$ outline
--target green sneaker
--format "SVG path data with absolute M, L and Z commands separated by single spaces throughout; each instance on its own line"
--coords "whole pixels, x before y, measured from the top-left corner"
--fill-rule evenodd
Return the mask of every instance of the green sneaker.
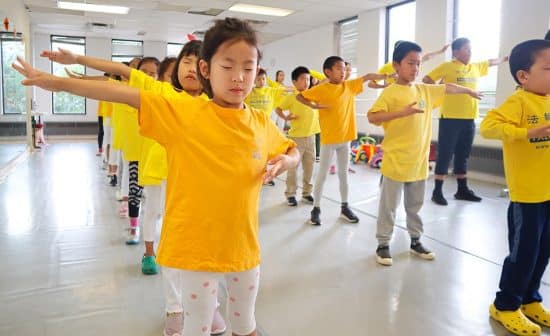
M 158 267 L 156 261 L 155 256 L 146 256 L 144 255 L 142 259 L 142 273 L 146 275 L 153 275 L 158 273 Z

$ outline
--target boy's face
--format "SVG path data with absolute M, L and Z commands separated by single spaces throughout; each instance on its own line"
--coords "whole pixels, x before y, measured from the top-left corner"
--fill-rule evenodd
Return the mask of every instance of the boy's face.
M 398 79 L 406 83 L 410 83 L 414 81 L 418 75 L 420 67 L 421 61 L 421 52 L 411 51 L 402 59 L 400 63 L 394 62 L 393 65 L 395 70 L 398 75 Z
M 262 75 L 258 75 L 255 80 L 255 84 L 257 88 L 261 88 L 267 85 L 267 76 L 264 74 L 260 74 Z
M 298 91 L 300 92 L 305 90 L 309 88 L 310 82 L 310 74 L 304 73 L 303 73 L 295 80 L 293 80 L 293 84 Z
M 197 67 L 198 57 L 195 55 L 188 55 L 181 58 L 178 69 L 178 80 L 181 86 L 185 91 L 189 92 L 193 92 L 201 90 L 201 85 L 197 75 Z
M 524 71 L 522 70 L 518 71 L 517 76 L 524 90 L 542 95 L 550 95 L 550 48 L 546 48 L 538 53 L 535 57 L 534 63 L 528 71 Z
M 351 64 L 347 64 L 345 67 L 345 80 L 348 80 L 350 78 L 352 70 Z
M 325 74 L 329 80 L 330 83 L 335 84 L 339 84 L 343 82 L 345 78 L 345 65 L 344 61 L 338 61 L 329 69 L 325 69 Z
M 465 43 L 460 49 L 453 51 L 453 55 L 456 59 L 465 64 L 469 64 L 471 57 L 471 47 L 470 43 Z

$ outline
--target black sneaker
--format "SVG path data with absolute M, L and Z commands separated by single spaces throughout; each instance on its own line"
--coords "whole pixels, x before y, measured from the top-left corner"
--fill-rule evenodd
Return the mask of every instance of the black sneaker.
M 341 210 L 341 217 L 351 223 L 357 223 L 359 222 L 359 218 L 355 215 L 347 205 L 342 205 Z
M 275 182 L 272 180 L 268 182 L 267 185 L 271 186 L 275 186 Z
M 378 246 L 377 250 L 376 251 L 376 259 L 377 263 L 378 263 L 385 266 L 391 266 L 393 263 L 393 261 L 390 253 L 389 246 Z
M 303 195 L 302 200 L 310 204 L 313 204 L 314 202 L 314 198 L 310 195 L 306 195 L 308 196 L 304 196 Z
M 465 189 L 467 190 L 459 191 L 454 195 L 455 199 L 460 200 L 462 200 L 474 202 L 479 202 L 483 199 L 482 198 L 478 196 L 470 189 Z
M 447 200 L 445 199 L 442 193 L 433 191 L 432 197 L 431 200 L 438 205 L 447 206 L 448 204 Z
M 321 212 L 319 207 L 314 207 L 311 212 L 310 223 L 311 225 L 315 225 L 317 226 L 321 225 L 320 216 L 320 212 Z
M 114 187 L 117 185 L 117 176 L 116 174 L 111 176 L 110 185 Z
M 315 162 L 320 162 L 320 157 L 317 156 L 315 160 Z
M 287 198 L 287 205 L 292 206 L 297 206 L 297 201 L 295 197 L 293 196 Z
M 435 259 L 435 254 L 431 251 L 424 247 L 420 241 L 415 239 L 414 238 L 411 242 L 410 249 L 411 253 L 418 256 L 423 259 L 427 260 L 431 260 Z

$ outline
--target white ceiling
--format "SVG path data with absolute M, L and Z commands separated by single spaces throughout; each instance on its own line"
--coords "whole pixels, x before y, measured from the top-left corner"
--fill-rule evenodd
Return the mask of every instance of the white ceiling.
M 260 33 L 261 42 L 265 44 L 282 38 L 351 17 L 370 9 L 386 6 L 403 0 L 245 0 L 239 1 L 217 0 L 88 0 L 89 3 L 118 5 L 130 7 L 129 15 L 114 15 L 57 9 L 57 0 L 22 0 L 29 9 L 31 22 L 37 32 L 41 32 L 85 36 L 104 36 L 118 38 L 175 42 L 186 42 L 186 34 L 207 29 L 213 20 L 230 16 L 267 22 L 255 26 Z M 246 3 L 294 10 L 294 13 L 286 17 L 276 17 L 237 13 L 226 10 L 236 3 Z M 187 11 L 202 11 L 210 8 L 224 10 L 218 16 L 210 16 L 190 14 Z M 93 22 L 112 25 L 112 28 L 92 28 L 88 26 Z M 146 34 L 138 36 L 138 31 Z M 76 2 L 85 0 L 69 0 Z

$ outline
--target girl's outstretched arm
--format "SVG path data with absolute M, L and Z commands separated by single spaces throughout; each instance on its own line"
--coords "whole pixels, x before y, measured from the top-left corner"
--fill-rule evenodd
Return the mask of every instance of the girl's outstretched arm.
M 54 51 L 46 50 L 41 52 L 40 56 L 48 58 L 51 61 L 66 65 L 71 64 L 78 64 L 111 74 L 119 75 L 129 79 L 131 68 L 125 64 L 88 56 L 74 54 L 70 51 L 65 49 L 59 48 L 59 51 Z
M 69 78 L 58 77 L 41 71 L 34 68 L 20 57 L 17 57 L 19 64 L 13 63 L 12 67 L 26 78 L 21 83 L 26 86 L 37 86 L 49 91 L 65 91 L 76 95 L 99 100 L 127 104 L 139 110 L 140 105 L 140 97 L 139 90 L 137 89 L 115 83 L 105 82 L 91 81 Z

